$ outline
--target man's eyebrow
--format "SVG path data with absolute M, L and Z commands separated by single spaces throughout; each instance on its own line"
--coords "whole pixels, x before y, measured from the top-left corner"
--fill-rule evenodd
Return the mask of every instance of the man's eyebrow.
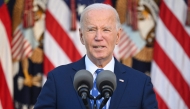
M 109 26 L 105 26 L 107 27 L 103 27 L 103 29 L 113 29 Z
M 87 29 L 97 28 L 95 26 L 87 26 Z

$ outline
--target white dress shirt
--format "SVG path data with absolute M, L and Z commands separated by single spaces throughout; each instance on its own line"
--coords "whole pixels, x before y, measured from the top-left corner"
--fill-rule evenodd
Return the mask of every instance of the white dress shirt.
M 87 55 L 85 57 L 85 62 L 86 70 L 87 70 L 92 73 L 93 77 L 94 80 L 93 79 L 93 83 L 96 77 L 96 73 L 94 72 L 98 69 L 101 69 L 99 68 L 89 59 Z M 114 72 L 114 70 L 115 62 L 113 56 L 111 60 L 103 69 L 105 70 L 109 70 L 113 72 Z M 111 98 L 110 98 L 107 103 L 106 105 L 106 109 L 109 109 L 110 101 Z M 93 93 L 91 92 L 90 92 L 91 94 Z

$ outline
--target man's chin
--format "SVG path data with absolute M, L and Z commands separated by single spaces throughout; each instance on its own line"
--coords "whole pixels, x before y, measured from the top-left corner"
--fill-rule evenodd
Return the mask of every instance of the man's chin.
M 98 60 L 105 60 L 107 57 L 103 54 L 99 54 L 101 53 L 97 54 L 91 55 L 93 59 Z
M 103 60 L 107 58 L 104 56 L 97 56 L 96 59 L 99 60 Z

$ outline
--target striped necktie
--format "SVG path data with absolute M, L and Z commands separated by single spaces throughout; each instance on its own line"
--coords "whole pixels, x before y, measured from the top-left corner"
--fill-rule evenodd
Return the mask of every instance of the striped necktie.
M 92 92 L 92 96 L 96 97 L 100 94 L 97 88 L 96 87 L 96 80 L 95 78 L 93 87 Z M 104 98 L 101 99 L 96 101 L 96 102 L 98 109 L 99 109 L 101 103 L 103 99 Z M 98 69 L 94 72 L 96 72 L 96 78 L 98 74 L 102 71 L 104 70 L 102 69 Z M 106 109 L 106 106 L 105 106 L 101 109 Z M 93 104 L 95 103 L 93 102 L 90 103 Z M 92 105 L 92 106 L 93 106 L 94 105 Z

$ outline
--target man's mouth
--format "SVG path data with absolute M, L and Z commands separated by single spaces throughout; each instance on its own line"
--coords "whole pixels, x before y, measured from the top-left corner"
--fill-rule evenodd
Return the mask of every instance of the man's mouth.
M 95 46 L 92 48 L 101 48 L 99 49 L 106 47 L 104 46 Z

